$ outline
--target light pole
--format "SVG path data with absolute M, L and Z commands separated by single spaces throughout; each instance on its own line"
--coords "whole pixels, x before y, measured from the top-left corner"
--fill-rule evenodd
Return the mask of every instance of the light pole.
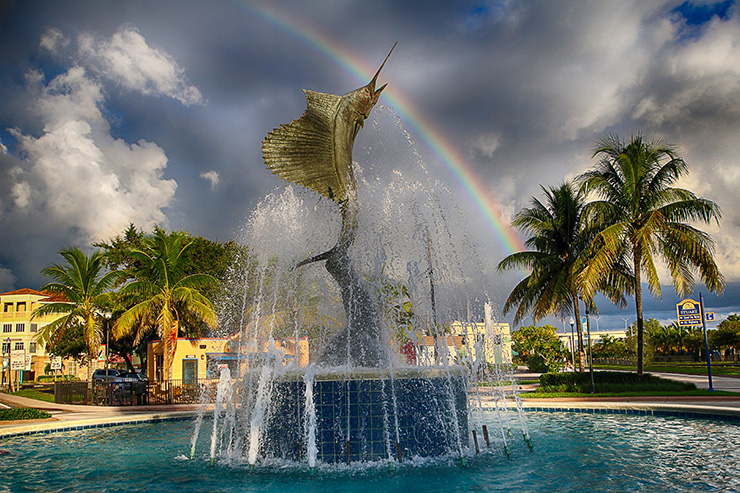
M 589 368 L 591 384 L 591 393 L 595 393 L 595 386 L 593 372 L 593 365 L 592 346 L 591 341 L 590 322 L 589 311 L 587 306 L 585 311 L 586 317 L 586 323 L 588 338 L 588 352 Z
M 575 359 L 574 354 L 575 356 L 574 339 L 574 328 L 575 320 L 571 317 L 569 321 L 571 328 L 571 343 L 572 363 L 573 371 L 575 371 Z
M 106 334 L 106 345 L 105 362 L 106 378 L 106 382 L 108 379 L 109 357 L 109 334 L 110 328 L 109 326 L 112 315 L 112 312 L 109 310 L 104 313 Z

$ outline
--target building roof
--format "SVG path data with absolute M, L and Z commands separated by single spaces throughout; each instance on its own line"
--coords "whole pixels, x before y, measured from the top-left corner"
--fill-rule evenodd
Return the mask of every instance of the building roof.
M 43 292 L 34 290 L 29 288 L 24 288 L 4 293 L 0 293 L 0 296 L 19 295 L 29 295 L 44 296 L 49 296 L 51 293 L 44 291 Z
M 25 295 L 29 295 L 38 296 L 42 298 L 37 301 L 46 303 L 53 302 L 69 302 L 64 295 L 60 293 L 53 293 L 47 290 L 39 291 L 33 289 L 27 288 L 22 288 L 20 289 L 4 293 L 0 293 L 0 296 Z

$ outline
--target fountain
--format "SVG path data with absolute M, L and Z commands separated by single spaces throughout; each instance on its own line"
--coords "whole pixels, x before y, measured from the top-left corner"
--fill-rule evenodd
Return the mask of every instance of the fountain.
M 355 140 L 386 85 L 375 87 L 391 51 L 369 84 L 342 96 L 304 90 L 308 106 L 303 116 L 268 133 L 261 147 L 267 168 L 290 183 L 284 190 L 271 192 L 253 214 L 244 235 L 249 257 L 235 268 L 223 304 L 221 322 L 231 339 L 230 352 L 236 355 L 222 373 L 214 415 L 210 452 L 211 461 L 224 457 L 246 461 L 250 466 L 276 460 L 306 463 L 312 471 L 318 463 L 387 462 L 389 467 L 413 458 L 457 456 L 464 462 L 474 441 L 479 451 L 475 426 L 469 426 L 468 383 L 471 370 L 496 369 L 504 382 L 503 361 L 485 361 L 502 343 L 488 309 L 485 324 L 470 322 L 474 315 L 463 289 L 466 278 L 459 265 L 457 235 L 450 230 L 438 188 L 409 180 L 396 170 L 390 183 L 372 183 L 351 157 Z M 202 416 L 196 424 L 191 457 L 201 428 Z M 482 426 L 487 444 L 489 430 Z

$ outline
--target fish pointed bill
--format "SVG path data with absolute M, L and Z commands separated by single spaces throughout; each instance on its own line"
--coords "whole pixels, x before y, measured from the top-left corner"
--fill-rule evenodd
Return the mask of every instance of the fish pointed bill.
M 393 46 L 378 70 L 372 79 L 369 85 L 374 89 L 377 79 L 385 64 L 391 55 L 396 46 L 398 42 L 396 42 Z M 382 88 L 375 92 L 377 95 L 384 88 Z

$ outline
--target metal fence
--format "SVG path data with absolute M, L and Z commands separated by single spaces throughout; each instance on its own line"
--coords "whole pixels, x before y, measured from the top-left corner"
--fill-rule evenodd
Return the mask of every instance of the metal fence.
M 56 382 L 54 386 L 55 403 L 119 406 L 184 404 L 207 403 L 215 402 L 218 380 L 206 379 L 195 381 L 187 381 L 177 380 L 157 382 L 139 381 L 111 381 L 99 380 L 76 382 Z

